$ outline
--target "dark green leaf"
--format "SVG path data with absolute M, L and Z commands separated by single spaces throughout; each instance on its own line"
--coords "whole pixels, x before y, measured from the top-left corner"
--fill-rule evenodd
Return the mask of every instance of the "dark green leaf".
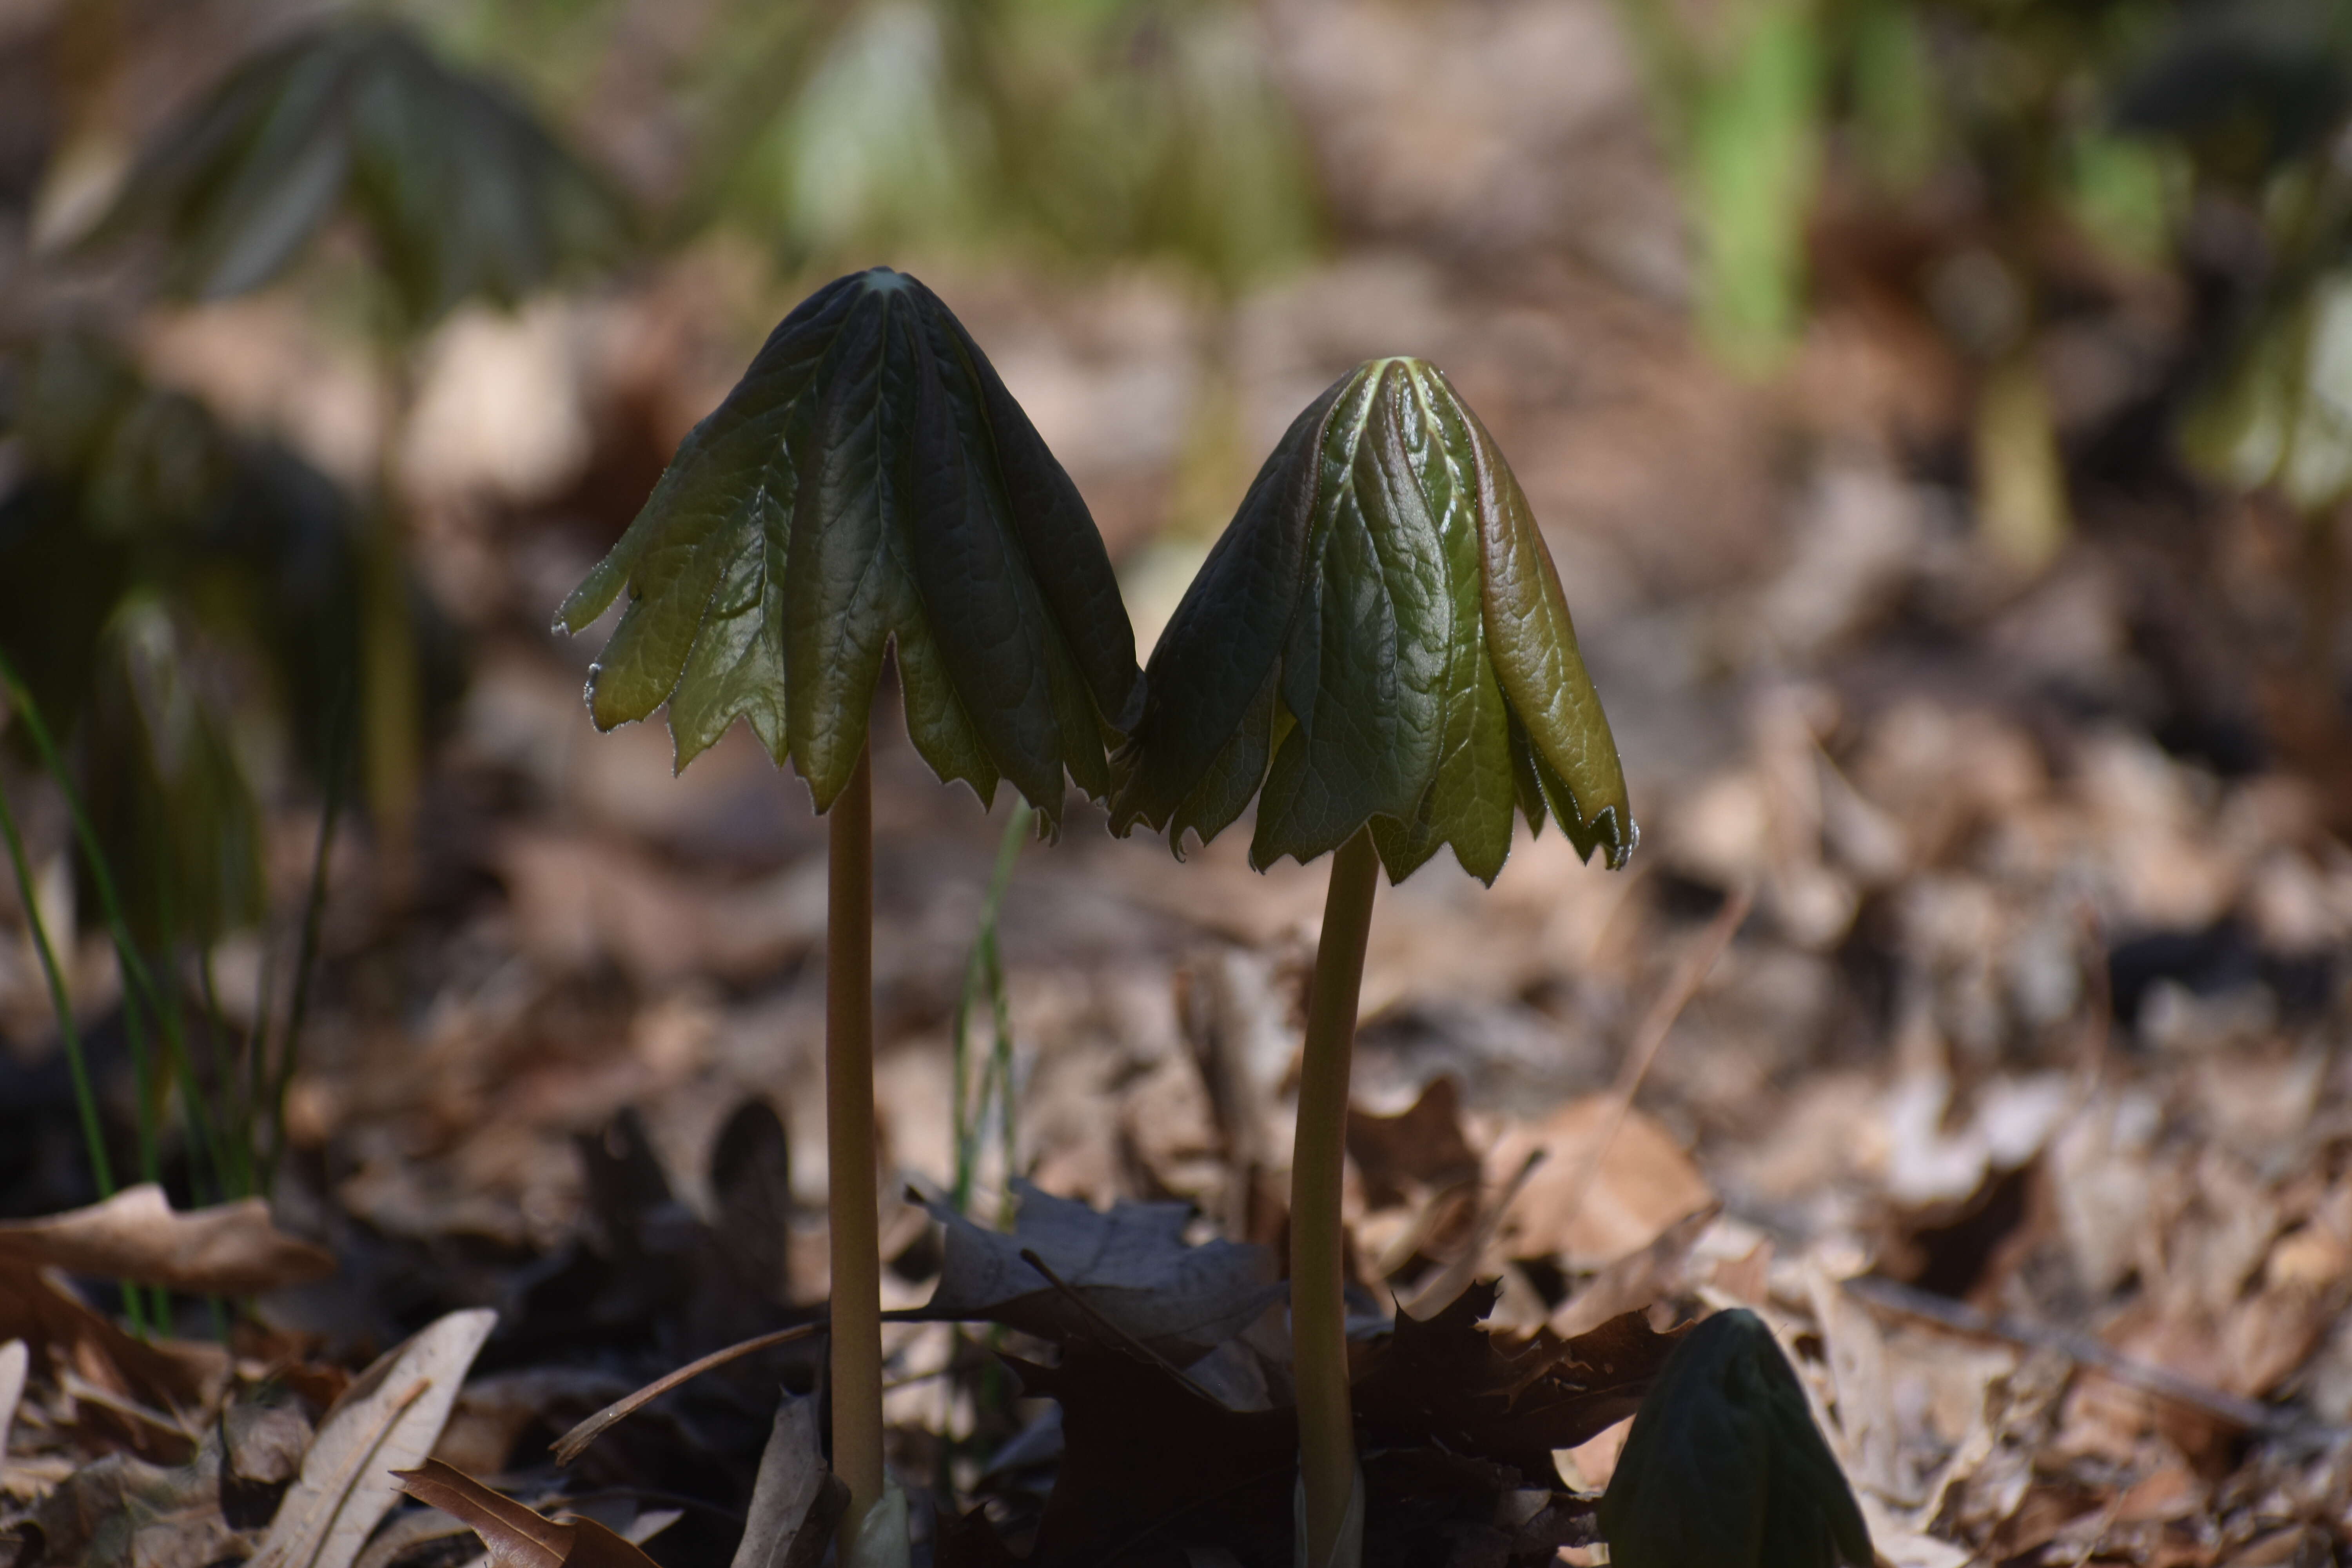
M 866 742 L 869 709 L 886 653 L 895 644 L 909 731 L 919 752 L 943 779 L 965 779 L 985 800 L 1002 775 L 1057 824 L 1066 773 L 1092 796 L 1108 791 L 1103 741 L 1139 710 L 1132 637 L 1103 545 L 1081 499 L 974 343 L 939 300 L 913 279 L 880 268 L 836 280 L 808 299 L 781 323 L 730 397 L 690 435 L 628 533 L 562 606 L 557 626 L 577 633 L 629 589 L 629 605 L 591 678 L 590 706 L 599 728 L 645 718 L 667 702 L 680 767 L 742 715 L 781 764 L 789 758 L 825 809 L 845 784 Z
M 1736 1309 L 1707 1319 L 1684 1338 L 1641 1405 L 1598 1514 L 1617 1568 L 1868 1568 L 1874 1560 L 1866 1525 L 1843 1474 L 1813 1421 L 1802 1388 L 1767 1327 L 1752 1312 Z
M 1490 882 L 1507 857 L 1515 805 L 1536 828 L 1554 814 L 1584 855 L 1605 847 L 1610 865 L 1622 867 L 1635 839 L 1614 742 L 1580 658 L 1559 580 L 1524 498 L 1489 436 L 1437 369 L 1415 359 L 1373 361 L 1341 379 L 1292 424 L 1179 607 L 1151 659 L 1144 713 L 1120 759 L 1113 826 L 1214 837 L 1258 794 L 1253 864 L 1324 854 L 1369 824 L 1391 879 L 1401 879 L 1449 844 L 1465 868 Z
M 92 238 L 102 244 L 149 232 L 169 246 L 171 287 L 194 298 L 221 298 L 259 287 L 279 275 L 334 214 L 349 210 L 365 226 L 411 330 L 423 327 L 467 297 L 511 304 L 572 263 L 608 259 L 623 247 L 626 226 L 618 201 L 497 81 L 446 68 L 408 32 L 381 22 L 355 21 L 310 30 L 249 59 L 156 139 Z

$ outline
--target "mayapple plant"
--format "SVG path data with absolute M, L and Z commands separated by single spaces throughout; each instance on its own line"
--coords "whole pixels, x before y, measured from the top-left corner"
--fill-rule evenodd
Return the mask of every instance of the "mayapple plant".
M 1804 1390 L 1767 1326 L 1752 1312 L 1736 1308 L 1704 1320 L 1678 1343 L 1640 1406 L 1598 1511 L 1614 1568 L 1869 1568 L 1874 1560 L 1867 1526 L 1847 1481 L 1813 1420 Z
M 1526 499 L 1493 439 L 1440 370 L 1415 358 L 1367 362 L 1332 385 L 1291 424 L 1189 589 L 1149 661 L 1142 717 L 1118 755 L 1113 830 L 1165 830 L 1180 853 L 1187 831 L 1210 840 L 1257 797 L 1252 865 L 1335 853 L 1309 995 L 1292 1176 L 1291 1314 L 1301 1437 L 1301 1551 L 1307 1568 L 1347 1568 L 1360 1557 L 1360 1513 L 1344 1326 L 1340 1195 L 1350 1050 L 1378 869 L 1400 881 L 1448 845 L 1464 868 L 1490 884 L 1510 850 L 1515 807 L 1538 832 L 1549 813 L 1580 853 L 1621 868 L 1637 841 L 1614 742 L 1580 658 L 1559 578 Z
M 886 651 L 894 649 L 906 720 L 915 749 L 942 780 L 963 779 L 987 802 L 1004 778 L 1056 829 L 1067 775 L 1094 798 L 1108 793 L 1106 739 L 1133 726 L 1141 694 L 1131 632 L 1102 541 L 1079 494 L 970 335 L 943 303 L 915 279 L 881 267 L 827 284 L 785 317 L 727 399 L 690 433 L 635 521 L 558 612 L 558 630 L 582 632 L 628 590 L 629 603 L 590 676 L 586 701 L 600 730 L 646 717 L 666 704 L 679 769 L 742 718 L 778 763 L 800 773 L 829 824 L 826 1026 L 834 1468 L 852 1492 L 848 1562 L 905 1561 L 904 1504 L 887 1500 L 882 1428 L 871 999 L 872 845 L 868 721 Z
M 386 389 L 376 513 L 363 537 L 358 645 L 362 756 L 387 883 L 405 887 L 420 781 L 425 679 L 413 616 L 398 462 L 415 390 L 415 353 L 432 326 L 469 299 L 512 306 L 563 278 L 615 261 L 627 251 L 633 223 L 619 196 L 497 79 L 448 65 L 402 25 L 363 16 L 308 27 L 247 58 L 165 128 L 133 166 L 115 204 L 84 243 L 100 248 L 142 237 L 159 242 L 166 292 L 193 300 L 217 300 L 257 289 L 282 276 L 340 218 L 364 234 L 373 265 L 374 332 Z

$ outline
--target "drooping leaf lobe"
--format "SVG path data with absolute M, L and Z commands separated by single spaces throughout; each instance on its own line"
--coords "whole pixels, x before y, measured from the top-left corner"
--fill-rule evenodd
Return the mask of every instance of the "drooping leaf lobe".
M 1465 868 L 1490 882 L 1507 856 L 1515 806 L 1536 826 L 1557 815 L 1582 855 L 1605 847 L 1610 865 L 1622 866 L 1635 839 L 1615 745 L 1579 653 L 1560 584 L 1524 497 L 1489 435 L 1436 367 L 1414 359 L 1372 361 L 1340 379 L 1292 423 L 1177 611 L 1151 659 L 1144 713 L 1118 758 L 1113 825 L 1213 837 L 1258 797 L 1252 864 L 1318 857 L 1368 825 L 1391 879 L 1401 879 L 1449 844 Z
M 845 785 L 866 742 L 868 714 L 886 654 L 895 648 L 909 731 L 919 752 L 943 779 L 964 779 L 986 800 L 1003 776 L 1056 823 L 1066 773 L 1093 796 L 1108 791 L 1103 733 L 1132 720 L 1139 700 L 1131 636 L 1104 548 L 1081 499 L 979 349 L 942 303 L 913 278 L 878 268 L 822 288 L 781 322 L 730 395 L 690 434 L 629 531 L 558 611 L 559 629 L 582 631 L 628 589 L 628 606 L 592 675 L 588 701 L 600 729 L 646 717 L 667 703 L 680 768 L 742 716 L 781 765 L 789 759 L 824 810 Z

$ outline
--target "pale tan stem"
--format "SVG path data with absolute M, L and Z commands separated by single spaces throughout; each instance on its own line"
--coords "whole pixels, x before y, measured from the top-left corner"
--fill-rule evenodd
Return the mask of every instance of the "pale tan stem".
M 1350 1053 L 1380 861 L 1367 827 L 1335 852 L 1309 997 L 1291 1178 L 1291 1315 L 1309 1563 L 1327 1563 L 1343 1528 L 1356 1469 L 1345 1324 L 1341 1194 Z
M 826 947 L 826 1079 L 831 1272 L 830 1352 L 834 1470 L 852 1494 L 847 1519 L 857 1521 L 883 1494 L 885 1480 L 882 1415 L 877 1186 L 872 1065 L 872 860 L 870 754 L 862 753 L 850 782 L 829 810 L 829 895 Z

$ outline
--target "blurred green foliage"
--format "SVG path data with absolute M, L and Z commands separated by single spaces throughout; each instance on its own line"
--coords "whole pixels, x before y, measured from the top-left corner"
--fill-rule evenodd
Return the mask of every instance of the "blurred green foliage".
M 2081 279 L 2084 255 L 2121 272 L 2172 273 L 2198 309 L 2182 360 L 2194 383 L 2179 400 L 2189 459 L 2226 487 L 2273 486 L 2306 513 L 2340 505 L 2352 482 L 2352 7 L 2336 0 L 1621 0 L 1649 70 L 1657 117 L 1686 201 L 1695 242 L 1694 318 L 1726 363 L 1761 374 L 1785 363 L 1807 320 L 1809 231 L 1832 192 L 1842 216 L 1905 223 L 1935 237 L 1917 283 L 1926 306 L 1973 375 L 1977 508 L 1989 541 L 2021 567 L 2039 569 L 2068 530 L 2068 482 L 2038 355 L 2044 330 Z M 2220 227 L 2242 236 L 2233 254 L 2217 259 L 2209 237 Z
M 162 241 L 167 287 L 190 298 L 215 299 L 246 292 L 278 279 L 334 216 L 348 214 L 361 223 L 397 312 L 395 334 L 415 333 L 467 298 L 511 305 L 566 270 L 613 258 L 623 250 L 628 224 L 618 200 L 497 79 L 448 68 L 405 28 L 362 19 L 304 31 L 250 58 L 152 142 L 90 242 L 102 247 L 142 235 Z
M 795 7 L 739 5 L 729 11 L 706 87 L 711 107 L 703 186 L 688 203 L 688 222 L 712 217 L 744 226 L 805 266 L 876 251 L 1013 247 L 1085 263 L 1142 256 L 1171 259 L 1227 291 L 1306 256 L 1318 237 L 1318 206 L 1303 136 L 1270 71 L 1251 8 L 1240 0 L 841 0 Z

